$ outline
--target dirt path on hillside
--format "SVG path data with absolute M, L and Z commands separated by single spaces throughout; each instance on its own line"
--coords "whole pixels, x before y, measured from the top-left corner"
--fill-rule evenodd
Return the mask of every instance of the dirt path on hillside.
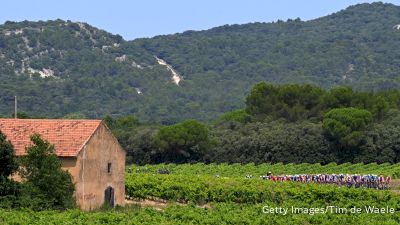
M 154 56 L 160 65 L 166 66 L 167 70 L 169 70 L 172 74 L 172 79 L 175 84 L 179 86 L 179 83 L 182 79 L 182 77 L 174 70 L 172 66 L 167 63 L 167 62 L 162 59 L 161 59 L 156 56 Z

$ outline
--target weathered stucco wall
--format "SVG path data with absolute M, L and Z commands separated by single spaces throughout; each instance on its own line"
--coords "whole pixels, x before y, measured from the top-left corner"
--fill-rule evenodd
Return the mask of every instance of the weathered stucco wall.
M 77 158 L 71 157 L 59 157 L 59 160 L 60 158 L 62 168 L 66 170 L 72 175 L 75 184 L 77 182 L 76 179 L 79 173 L 79 168 L 75 165 L 77 165 Z
M 76 190 L 75 195 L 78 205 L 81 209 L 88 210 L 97 208 L 103 205 L 105 197 L 105 191 L 107 187 L 112 187 L 114 190 L 114 196 L 115 204 L 120 205 L 124 205 L 125 199 L 125 152 L 121 147 L 116 139 L 108 128 L 102 123 L 86 145 L 78 155 L 75 167 L 69 169 L 74 176 L 74 180 L 76 183 Z M 108 171 L 108 163 L 111 163 L 111 169 L 110 174 Z M 73 174 L 77 172 L 77 176 Z

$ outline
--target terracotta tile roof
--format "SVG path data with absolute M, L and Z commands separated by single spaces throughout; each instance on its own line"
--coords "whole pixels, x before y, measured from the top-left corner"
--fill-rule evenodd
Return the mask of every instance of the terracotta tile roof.
M 26 154 L 25 147 L 31 145 L 30 136 L 35 133 L 39 134 L 46 140 L 55 146 L 56 153 L 58 156 L 69 157 L 73 157 L 78 155 L 80 151 L 97 129 L 101 123 L 101 120 L 64 120 L 42 119 L 0 119 L 0 130 L 6 135 L 8 140 L 10 140 L 14 147 L 17 157 Z

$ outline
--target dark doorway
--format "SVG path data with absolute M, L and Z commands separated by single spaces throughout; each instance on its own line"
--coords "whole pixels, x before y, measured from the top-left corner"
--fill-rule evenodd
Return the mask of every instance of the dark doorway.
M 115 206 L 114 197 L 114 188 L 113 188 L 109 186 L 105 190 L 105 199 L 104 204 L 108 206 L 113 207 Z

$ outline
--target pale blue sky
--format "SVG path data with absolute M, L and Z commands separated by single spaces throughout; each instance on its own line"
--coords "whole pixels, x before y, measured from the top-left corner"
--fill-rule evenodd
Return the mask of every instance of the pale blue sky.
M 226 0 L 199 0 L 195 1 L 185 0 L 116 0 L 110 1 L 96 0 L 3 0 L 0 7 L 0 24 L 6 21 L 39 20 L 60 19 L 85 22 L 115 34 L 119 34 L 128 40 L 141 37 L 150 37 L 162 34 L 169 34 L 191 30 L 202 30 L 226 24 L 240 24 L 252 22 L 270 22 L 279 19 L 285 20 L 289 18 L 295 18 L 299 17 L 303 20 L 309 20 L 333 13 L 354 4 L 374 1 L 350 0 Z M 400 5 L 400 0 L 383 1 Z

